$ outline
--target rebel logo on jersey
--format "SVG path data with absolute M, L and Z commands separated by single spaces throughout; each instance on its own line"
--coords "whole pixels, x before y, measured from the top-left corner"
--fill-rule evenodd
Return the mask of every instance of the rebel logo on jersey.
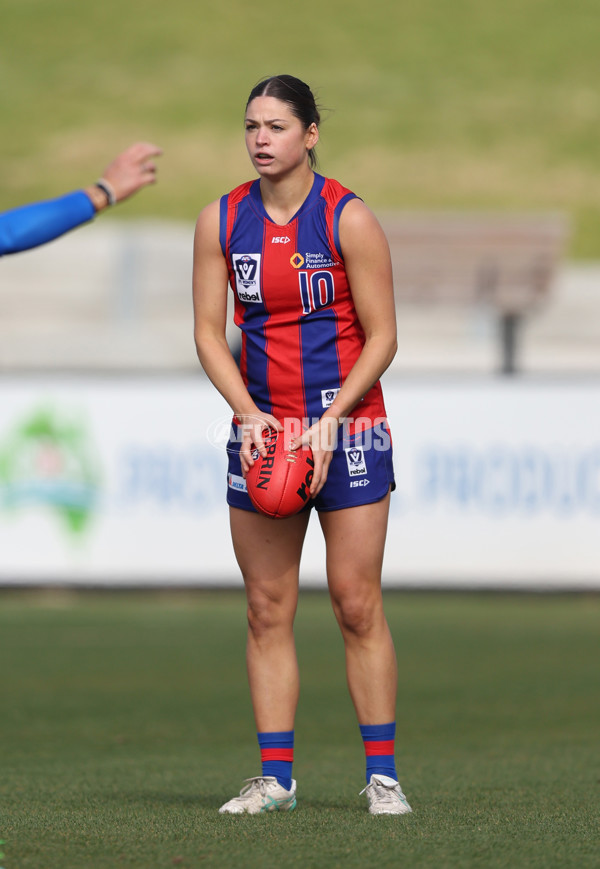
M 323 408 L 327 408 L 331 406 L 333 402 L 339 391 L 339 387 L 334 389 L 321 389 L 322 404 Z
M 261 254 L 257 253 L 251 254 L 234 254 L 232 258 L 235 270 L 236 290 L 238 297 L 242 302 L 251 303 L 261 303 L 262 299 L 260 283 L 260 272 Z

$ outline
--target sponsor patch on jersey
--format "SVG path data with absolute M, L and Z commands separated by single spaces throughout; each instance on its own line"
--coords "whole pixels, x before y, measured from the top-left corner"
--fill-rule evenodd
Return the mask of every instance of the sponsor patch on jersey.
M 251 254 L 233 254 L 232 259 L 235 272 L 236 284 L 236 290 L 239 300 L 245 303 L 262 303 L 260 280 L 261 253 L 253 253 Z
M 354 446 L 356 447 L 345 448 L 348 470 L 350 477 L 355 477 L 365 475 L 367 471 L 363 448 Z
M 228 486 L 235 490 L 246 492 L 247 490 L 246 480 L 241 476 L 230 473 L 228 473 Z
M 290 237 L 286 236 L 274 236 L 271 240 L 272 245 L 273 244 L 286 244 L 290 242 L 291 241 Z
M 339 391 L 339 387 L 332 389 L 325 389 L 321 390 L 322 402 L 322 407 L 327 408 L 331 406 L 337 395 Z
M 304 256 L 304 260 L 307 269 L 316 269 L 331 268 L 340 265 L 339 261 L 331 258 L 330 254 L 321 252 L 315 253 L 309 252 L 305 252 Z
M 290 263 L 293 267 L 297 269 L 301 268 L 304 263 L 304 258 L 299 252 L 295 252 L 290 258 Z

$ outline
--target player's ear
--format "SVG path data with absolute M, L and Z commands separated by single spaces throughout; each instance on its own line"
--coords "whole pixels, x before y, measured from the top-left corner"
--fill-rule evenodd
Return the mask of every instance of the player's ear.
M 316 124 L 312 123 L 307 130 L 306 135 L 306 146 L 307 150 L 312 150 L 316 145 L 319 140 L 319 130 Z

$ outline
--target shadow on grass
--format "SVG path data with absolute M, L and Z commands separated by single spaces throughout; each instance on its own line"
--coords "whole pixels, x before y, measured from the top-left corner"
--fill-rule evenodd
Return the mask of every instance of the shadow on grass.
M 152 806 L 167 806 L 184 808 L 197 808 L 213 810 L 217 813 L 220 806 L 228 799 L 227 795 L 203 792 L 199 793 L 171 793 L 164 791 L 149 790 L 145 791 L 140 790 L 126 792 L 112 793 L 106 797 L 108 801 L 129 805 L 136 804 L 148 808 Z M 367 811 L 366 804 L 362 805 L 360 799 L 350 801 L 346 798 L 332 799 L 318 799 L 300 796 L 294 814 L 306 811 L 314 812 L 357 811 L 361 814 Z

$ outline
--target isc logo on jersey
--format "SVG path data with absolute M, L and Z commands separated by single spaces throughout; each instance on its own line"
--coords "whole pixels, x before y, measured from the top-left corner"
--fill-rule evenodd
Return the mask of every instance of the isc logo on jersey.
M 367 473 L 367 468 L 362 447 L 353 447 L 349 448 L 345 448 L 349 475 L 353 477 L 364 475 Z
M 236 284 L 236 290 L 239 300 L 245 303 L 261 303 L 262 299 L 260 283 L 260 272 L 261 254 L 257 253 L 251 254 L 233 254 L 232 259 L 235 272 Z

